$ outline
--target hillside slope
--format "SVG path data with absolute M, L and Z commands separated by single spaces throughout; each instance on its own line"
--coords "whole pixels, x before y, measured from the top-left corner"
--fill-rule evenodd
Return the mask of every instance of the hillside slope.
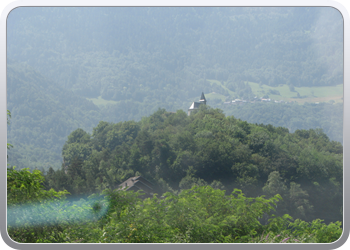
M 75 129 L 81 127 L 90 131 L 98 122 L 102 118 L 99 110 L 92 102 L 75 95 L 72 91 L 66 90 L 54 82 L 49 80 L 26 65 L 9 61 L 7 68 L 7 107 L 10 111 L 12 115 L 8 129 L 8 141 L 15 147 L 8 151 L 9 158 L 8 159 L 10 165 L 15 165 L 18 167 L 42 168 L 46 169 L 52 166 L 56 168 L 60 167 L 61 157 L 61 149 L 66 140 L 67 136 Z
M 233 82 L 248 81 L 274 86 L 285 84 L 296 86 L 329 86 L 343 83 L 343 27 L 341 14 L 333 8 L 300 7 L 288 8 L 202 8 L 117 8 L 34 8 L 19 8 L 11 12 L 8 19 L 8 57 L 22 62 L 26 62 L 43 75 L 60 83 L 60 85 L 84 97 L 101 97 L 107 100 L 138 100 L 159 98 L 164 102 L 166 97 L 171 96 L 178 102 L 188 98 L 193 98 L 199 91 L 212 92 L 205 89 L 211 87 L 203 80 L 210 79 Z
M 279 193 L 284 199 L 284 203 L 278 207 L 278 213 L 288 213 L 294 217 L 309 220 L 320 218 L 328 222 L 341 220 L 343 161 L 343 146 L 338 142 L 333 142 L 320 130 L 298 130 L 294 133 L 289 133 L 287 128 L 250 124 L 230 116 L 226 117 L 221 110 L 211 108 L 207 106 L 202 106 L 198 112 L 188 117 L 184 111 L 170 112 L 160 110 L 138 122 L 131 121 L 116 123 L 100 122 L 93 130 L 92 135 L 81 129 L 74 130 L 68 137 L 62 151 L 65 164 L 59 171 L 49 170 L 46 177 L 47 187 L 62 190 L 66 189 L 74 195 L 89 194 L 109 188 L 114 189 L 123 181 L 133 176 L 142 176 L 154 184 L 158 194 L 165 192 L 191 188 L 194 185 L 210 185 L 215 188 L 225 189 L 229 193 L 235 188 L 239 188 L 248 196 L 256 197 L 262 195 L 270 196 Z

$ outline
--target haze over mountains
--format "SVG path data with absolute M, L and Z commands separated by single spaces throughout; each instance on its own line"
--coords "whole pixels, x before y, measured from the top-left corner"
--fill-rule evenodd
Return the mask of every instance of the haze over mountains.
M 186 110 L 193 101 L 197 101 L 202 91 L 206 94 L 214 92 L 222 97 L 208 95 L 208 105 L 222 108 L 226 113 L 234 116 L 253 113 L 256 107 L 241 107 L 234 112 L 223 106 L 221 98 L 254 98 L 254 92 L 246 82 L 251 82 L 274 87 L 287 84 L 291 89 L 298 87 L 336 86 L 343 83 L 343 20 L 340 13 L 332 8 L 301 7 L 289 8 L 246 8 L 212 8 L 204 7 L 154 8 L 105 8 L 21 7 L 12 11 L 7 19 L 8 97 L 8 108 L 12 114 L 11 124 L 8 128 L 8 141 L 16 146 L 9 151 L 9 164 L 21 167 L 59 167 L 62 147 L 69 133 L 78 127 L 90 131 L 102 120 L 112 122 L 138 120 L 162 107 L 169 111 Z M 326 104 L 316 110 L 316 118 L 308 123 L 294 122 L 292 132 L 299 127 L 303 129 L 321 127 L 331 139 L 341 141 L 342 135 L 342 105 Z M 275 117 L 270 120 L 265 116 L 263 121 L 256 115 L 256 119 L 243 117 L 251 122 L 264 123 L 288 127 L 292 125 L 282 123 Z M 326 110 L 334 109 L 332 120 L 334 125 L 324 122 Z M 292 113 L 298 116 L 293 119 L 303 121 L 305 116 L 310 116 L 309 111 Z M 279 108 L 281 113 L 294 107 Z M 285 119 L 285 123 L 292 123 L 292 119 Z M 306 110 L 313 110 L 307 106 L 301 106 Z M 301 108 L 295 104 L 295 110 Z

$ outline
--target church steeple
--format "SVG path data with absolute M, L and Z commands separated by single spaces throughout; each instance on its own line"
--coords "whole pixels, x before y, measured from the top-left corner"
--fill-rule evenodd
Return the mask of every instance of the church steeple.
M 206 99 L 203 92 L 202 92 L 201 96 L 199 101 L 201 102 L 199 103 L 203 103 L 206 104 Z

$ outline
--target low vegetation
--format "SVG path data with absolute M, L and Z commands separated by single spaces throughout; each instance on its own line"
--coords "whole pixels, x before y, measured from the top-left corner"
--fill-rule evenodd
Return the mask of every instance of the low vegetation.
M 12 168 L 8 170 L 8 211 L 7 216 L 9 236 L 15 241 L 21 243 L 324 243 L 336 241 L 342 234 L 341 222 L 331 223 L 327 225 L 320 220 L 315 220 L 309 223 L 298 219 L 294 220 L 287 214 L 277 217 L 273 213 L 278 202 L 282 199 L 279 194 L 267 199 L 265 197 L 249 198 L 236 188 L 230 195 L 225 195 L 224 191 L 207 186 L 194 186 L 190 189 L 184 190 L 177 195 L 169 192 L 160 197 L 155 195 L 151 198 L 143 199 L 138 198 L 139 192 L 105 189 L 100 195 L 95 194 L 88 197 L 70 201 L 66 198 L 67 192 L 45 191 L 42 183 L 44 178 L 39 171 L 31 172 L 25 169 L 18 171 Z

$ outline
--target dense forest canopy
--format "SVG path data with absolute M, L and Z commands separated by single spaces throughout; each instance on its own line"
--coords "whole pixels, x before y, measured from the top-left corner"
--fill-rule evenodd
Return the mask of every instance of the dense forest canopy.
M 82 7 L 19 7 L 10 12 L 7 21 L 7 74 L 8 108 L 13 114 L 12 123 L 8 128 L 8 141 L 17 146 L 9 152 L 9 162 L 21 168 L 26 167 L 47 169 L 52 165 L 56 170 L 61 164 L 61 149 L 70 132 L 80 127 L 90 133 L 99 121 L 117 122 L 133 120 L 137 121 L 161 108 L 174 112 L 179 109 L 187 110 L 192 101 L 196 101 L 202 91 L 208 96 L 208 104 L 222 109 L 225 113 L 254 123 L 287 127 L 292 133 L 297 129 L 322 128 L 330 139 L 342 142 L 342 105 L 325 104 L 317 107 L 292 105 L 271 106 L 258 104 L 242 107 L 227 107 L 222 105 L 223 99 L 230 100 L 237 98 L 252 99 L 254 94 L 248 82 L 274 87 L 285 85 L 292 91 L 299 87 L 335 86 L 343 83 L 343 22 L 340 13 L 335 8 L 321 7 L 228 7 L 177 7 L 122 8 Z M 260 115 L 270 113 L 273 109 L 274 115 Z
M 326 135 L 332 140 L 343 143 L 343 103 L 333 104 L 323 102 L 325 103 L 306 103 L 303 105 L 294 104 L 256 103 L 243 106 L 223 105 L 220 106 L 226 115 L 232 115 L 248 122 L 253 123 L 271 124 L 271 125 L 279 127 L 287 127 L 291 133 L 299 129 L 321 128 Z
M 20 167 L 41 168 L 46 168 L 49 166 L 57 166 L 61 161 L 61 154 L 62 146 L 66 140 L 69 133 L 73 130 L 79 127 L 89 130 L 101 119 L 98 107 L 89 101 L 76 95 L 70 91 L 63 88 L 54 82 L 49 80 L 27 66 L 22 64 L 14 64 L 8 63 L 7 68 L 7 81 L 8 89 L 7 93 L 8 107 L 11 112 L 12 116 L 11 122 L 8 126 L 8 139 L 15 147 L 8 152 L 10 164 Z
M 239 7 L 203 7 L 119 8 L 18 8 L 12 11 L 8 18 L 8 57 L 28 63 L 48 77 L 59 81 L 65 88 L 69 88 L 83 96 L 100 96 L 114 100 L 127 99 L 140 100 L 141 93 L 156 89 L 162 93 L 159 98 L 170 96 L 171 91 L 166 89 L 168 83 L 173 90 L 189 88 L 188 84 L 193 88 L 201 79 L 232 80 L 248 80 L 269 85 L 290 84 L 297 86 L 309 86 L 334 85 L 343 83 L 342 63 L 343 53 L 343 27 L 341 15 L 336 9 L 323 7 L 283 7 L 277 8 L 263 7 L 259 8 Z M 198 93 L 190 89 L 185 97 L 192 97 Z
M 338 142 L 331 141 L 320 129 L 300 130 L 290 134 L 287 128 L 268 125 L 254 125 L 231 116 L 225 117 L 221 110 L 202 105 L 196 114 L 189 116 L 181 110 L 170 112 L 161 109 L 138 122 L 131 121 L 115 123 L 100 121 L 91 134 L 81 129 L 74 130 L 68 137 L 62 151 L 64 162 L 60 170 L 49 169 L 46 176 L 46 187 L 61 191 L 66 190 L 75 195 L 89 194 L 108 189 L 116 189 L 120 183 L 133 176 L 142 176 L 154 184 L 159 195 L 167 191 L 173 192 L 190 188 L 194 185 L 210 185 L 214 188 L 224 189 L 230 194 L 235 187 L 241 190 L 248 196 L 255 197 L 265 194 L 270 197 L 279 193 L 284 199 L 277 211 L 281 214 L 285 213 L 304 220 L 322 219 L 328 222 L 342 219 L 343 146 Z

